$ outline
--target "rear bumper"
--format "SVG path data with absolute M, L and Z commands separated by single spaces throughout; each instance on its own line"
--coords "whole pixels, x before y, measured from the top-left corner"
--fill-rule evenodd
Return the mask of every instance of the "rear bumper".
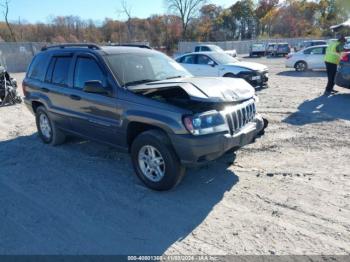
M 263 118 L 258 114 L 255 119 L 238 132 L 231 136 L 230 134 L 226 133 L 216 134 L 204 136 L 182 135 L 171 135 L 170 138 L 177 154 L 181 161 L 181 163 L 187 166 L 194 166 L 204 164 L 210 161 L 217 159 L 231 149 L 241 147 L 250 143 L 265 129 Z
M 33 114 L 35 114 L 33 109 L 32 102 L 25 97 L 24 98 L 24 103 L 28 110 Z
M 249 53 L 253 56 L 255 55 L 260 56 L 264 56 L 266 52 L 264 51 L 253 51 Z

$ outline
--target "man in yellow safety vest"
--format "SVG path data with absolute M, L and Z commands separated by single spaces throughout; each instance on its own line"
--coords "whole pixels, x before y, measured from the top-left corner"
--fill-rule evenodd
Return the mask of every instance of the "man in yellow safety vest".
M 341 54 L 344 50 L 344 45 L 346 42 L 344 35 L 340 35 L 337 41 L 334 41 L 330 42 L 326 50 L 325 61 L 327 72 L 328 77 L 328 81 L 325 93 L 325 95 L 328 95 L 332 93 L 335 93 L 338 92 L 333 90 L 335 83 L 335 78 L 337 70 L 337 68 L 341 58 Z

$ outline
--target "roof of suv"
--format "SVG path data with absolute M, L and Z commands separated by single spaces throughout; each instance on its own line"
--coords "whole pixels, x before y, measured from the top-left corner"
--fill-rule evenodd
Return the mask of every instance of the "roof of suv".
M 80 51 L 85 50 L 91 52 L 101 52 L 105 54 L 110 54 L 131 53 L 142 53 L 155 52 L 150 47 L 142 45 L 122 45 L 100 46 L 93 44 L 63 44 L 61 45 L 56 45 L 45 47 L 43 47 L 41 51 L 45 52 L 46 51 L 54 52 L 57 51 Z

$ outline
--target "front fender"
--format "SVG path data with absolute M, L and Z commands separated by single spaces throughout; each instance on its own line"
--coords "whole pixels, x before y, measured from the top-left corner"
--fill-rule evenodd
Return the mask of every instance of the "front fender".
M 163 130 L 169 134 L 184 134 L 188 133 L 184 127 L 182 123 L 182 115 L 178 113 L 170 112 L 171 111 L 164 112 L 161 110 L 157 109 L 157 111 L 153 110 L 153 112 L 149 110 L 142 110 L 134 109 L 132 110 L 128 110 L 124 115 L 124 125 L 127 127 L 129 123 L 134 122 L 143 123 L 147 125 L 151 125 L 159 128 Z

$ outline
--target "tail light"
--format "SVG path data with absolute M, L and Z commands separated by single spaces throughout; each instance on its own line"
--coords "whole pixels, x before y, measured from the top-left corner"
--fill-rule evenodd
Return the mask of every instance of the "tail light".
M 25 84 L 23 82 L 22 87 L 23 95 L 26 96 L 27 90 L 26 91 L 27 88 Z
M 341 58 L 341 61 L 344 62 L 350 62 L 350 52 L 348 53 L 344 53 Z

